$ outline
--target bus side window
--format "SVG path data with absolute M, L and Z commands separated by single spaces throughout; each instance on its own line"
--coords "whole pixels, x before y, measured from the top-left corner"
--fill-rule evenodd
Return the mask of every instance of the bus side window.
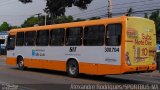
M 34 46 L 35 45 L 36 37 L 36 31 L 27 31 L 29 32 L 25 32 L 25 45 L 28 46 Z
M 97 26 L 91 26 L 85 27 L 84 34 L 84 45 L 87 46 L 100 46 L 104 45 L 104 40 L 105 26 L 103 25 L 99 25 Z
M 8 35 L 7 46 L 7 50 L 14 50 L 15 46 L 15 35 L 10 35 L 9 37 Z
M 49 30 L 39 30 L 41 31 L 37 31 L 37 38 L 36 45 L 39 46 L 48 46 L 49 42 Z
M 50 45 L 53 46 L 63 46 L 64 44 L 64 43 L 65 29 L 53 29 L 55 30 L 51 30 L 50 35 L 51 35 L 50 38 L 51 36 Z
M 66 31 L 66 46 L 78 46 L 82 45 L 82 36 L 83 28 L 81 27 L 75 27 L 73 28 L 68 28 Z
M 24 32 L 19 32 L 17 33 L 16 42 L 16 46 L 23 46 L 24 44 Z
M 105 38 L 106 42 L 106 45 L 111 46 L 120 46 L 121 44 L 121 39 L 122 33 L 121 35 L 122 29 L 122 25 L 120 24 L 110 24 L 108 25 L 106 31 L 107 29 L 106 34 L 106 40 Z

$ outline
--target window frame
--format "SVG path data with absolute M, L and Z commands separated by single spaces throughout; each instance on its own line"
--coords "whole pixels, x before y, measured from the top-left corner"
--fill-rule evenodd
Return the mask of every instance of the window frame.
M 70 27 L 66 28 L 65 37 L 65 46 L 81 46 L 83 45 L 83 27 L 82 26 L 78 26 L 76 27 Z M 74 28 L 79 28 L 80 30 L 81 37 L 79 34 L 75 35 L 75 36 L 79 35 L 80 37 L 79 36 L 80 44 L 78 45 L 79 44 L 75 45 L 67 44 L 69 41 L 68 42 L 69 35 L 67 35 L 69 30 L 69 29 L 73 29 Z M 76 31 L 78 30 L 73 30 Z M 73 36 L 72 35 L 72 37 L 73 37 Z M 78 37 L 77 36 L 77 38 L 78 38 Z M 76 39 L 76 41 L 77 41 L 77 40 Z
M 23 32 L 17 32 L 16 35 L 16 46 L 23 46 L 24 44 L 25 33 Z M 21 37 L 22 38 L 17 37 L 19 36 L 17 35 L 21 33 L 23 33 L 22 36 L 23 34 L 23 38 Z M 23 43 L 21 44 L 19 44 L 19 40 L 23 39 L 22 40 L 24 41 L 20 41 Z
M 50 36 L 49 36 L 50 40 L 49 40 L 49 44 L 50 46 L 64 46 L 65 45 L 65 32 L 66 31 L 65 28 L 57 28 L 57 29 L 52 29 L 50 30 Z M 61 45 L 60 44 L 58 45 L 53 42 L 53 31 L 55 31 L 56 34 L 57 36 L 57 33 L 58 33 L 58 35 L 61 34 L 61 36 L 63 39 L 62 42 L 60 42 L 61 43 Z M 59 32 L 56 32 L 56 31 L 59 31 Z M 63 31 L 63 33 L 61 31 Z M 60 40 L 60 38 L 58 40 Z M 59 30 L 60 30 L 60 31 Z M 61 33 L 62 33 L 62 34 Z M 63 34 L 63 35 L 62 35 Z M 57 39 L 57 38 L 56 38 Z
M 14 50 L 16 45 L 16 35 L 9 35 L 7 41 L 7 50 Z M 14 39 L 14 44 L 13 42 L 14 46 L 12 47 L 9 46 L 10 42 L 8 41 L 10 41 L 10 37 L 13 37 Z
M 36 35 L 36 46 L 49 46 L 49 39 L 50 37 L 49 36 L 50 36 L 50 30 L 38 30 Z M 43 35 L 45 33 L 41 31 L 48 31 L 48 35 L 47 35 L 48 38 L 45 39 L 48 39 L 48 40 L 47 40 L 48 42 L 47 42 L 45 44 L 39 41 L 44 41 L 42 39 L 45 36 L 42 37 L 41 35 L 39 35 L 39 32 L 42 32 L 41 34 Z M 43 34 L 42 33 L 43 33 Z M 41 40 L 40 40 L 41 39 Z
M 86 46 L 104 46 L 105 44 L 105 33 L 106 29 L 105 24 L 101 24 L 97 25 L 92 25 L 86 26 L 84 27 L 83 38 L 83 45 Z M 96 28 L 94 27 L 98 27 L 99 25 L 99 28 L 102 28 L 103 27 L 103 33 L 104 33 L 102 37 L 103 37 L 103 41 L 101 45 L 96 44 L 92 45 L 94 44 L 90 45 L 92 44 L 89 45 L 85 44 L 86 40 L 85 41 L 86 37 L 85 34 L 86 28 L 92 27 Z M 100 35 L 97 37 L 100 38 Z M 93 30 L 93 29 L 92 28 L 92 30 Z M 93 34 L 93 36 L 94 36 L 94 35 Z M 90 40 L 91 40 L 91 39 L 90 38 Z M 101 29 L 101 30 L 102 30 L 102 29 Z
M 122 23 L 110 23 L 106 25 L 105 39 L 105 45 L 107 46 L 121 46 L 122 40 L 122 35 L 123 27 Z M 110 45 L 109 45 L 109 41 L 107 37 L 109 36 L 109 38 L 112 36 L 113 37 L 113 35 L 112 35 L 108 35 L 109 28 L 107 27 L 110 25 L 115 25 L 114 29 L 115 28 L 114 32 L 115 31 L 118 31 L 117 30 L 117 28 L 120 28 L 118 27 L 115 26 L 120 25 L 121 26 L 120 30 L 121 28 L 120 35 L 119 33 L 120 37 L 120 39 L 118 35 L 117 41 L 118 39 L 119 41 L 117 45 L 112 45 L 114 44 Z M 116 36 L 117 32 L 114 33 L 116 34 L 114 36 Z M 113 31 L 112 31 L 112 32 L 113 32 Z
M 25 46 L 35 46 L 36 44 L 37 32 L 38 31 L 26 31 L 25 33 L 25 38 L 24 43 L 25 41 Z M 34 42 L 33 43 L 35 44 L 32 45 L 28 44 L 28 40 L 27 42 L 28 38 L 26 36 L 27 36 L 26 33 L 30 33 L 33 32 L 35 33 L 34 38 Z M 32 38 L 34 37 L 29 37 Z M 31 35 L 30 34 L 30 36 L 31 36 Z M 27 40 L 26 41 L 26 39 L 27 39 Z

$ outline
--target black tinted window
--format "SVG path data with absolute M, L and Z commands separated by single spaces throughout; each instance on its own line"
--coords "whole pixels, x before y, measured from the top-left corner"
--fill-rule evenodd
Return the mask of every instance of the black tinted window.
M 121 39 L 122 25 L 120 24 L 110 24 L 107 26 L 106 37 L 106 45 L 113 46 L 119 46 L 121 43 Z
M 51 33 L 51 45 L 54 46 L 63 46 L 64 44 L 64 38 L 65 30 L 63 29 L 54 29 L 56 30 L 52 30 Z
M 78 46 L 82 45 L 82 34 L 83 28 L 79 27 L 74 27 L 76 28 L 68 28 L 66 32 L 66 45 L 71 46 Z
M 16 45 L 19 46 L 23 46 L 24 42 L 24 32 L 18 32 L 17 34 L 16 41 Z
M 99 26 L 91 26 L 85 27 L 84 34 L 84 45 L 89 46 L 100 46 L 104 45 L 104 40 L 105 26 L 101 25 Z
M 16 36 L 12 35 L 10 37 L 9 35 L 7 42 L 8 40 L 7 45 L 7 49 L 10 50 L 14 50 L 15 46 L 15 37 Z
M 39 46 L 47 46 L 49 41 L 49 31 L 47 30 L 40 30 L 42 31 L 37 31 L 37 40 L 36 44 Z
M 35 45 L 36 37 L 36 31 L 28 31 L 30 32 L 26 32 L 25 35 L 25 45 L 28 46 L 34 46 Z
M 0 44 L 4 44 L 5 43 L 5 39 L 0 39 Z

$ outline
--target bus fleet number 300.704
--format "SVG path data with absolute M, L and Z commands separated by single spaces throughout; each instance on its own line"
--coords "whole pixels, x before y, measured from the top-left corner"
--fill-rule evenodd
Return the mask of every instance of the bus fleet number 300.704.
M 120 52 L 119 48 L 115 47 L 105 47 L 105 52 Z

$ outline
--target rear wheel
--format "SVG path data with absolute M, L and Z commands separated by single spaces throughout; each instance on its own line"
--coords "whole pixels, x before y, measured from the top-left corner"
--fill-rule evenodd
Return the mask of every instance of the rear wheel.
M 19 58 L 18 59 L 18 69 L 20 70 L 24 70 L 25 66 L 24 68 L 24 61 L 22 57 L 21 57 Z
M 78 62 L 75 60 L 70 60 L 67 64 L 67 70 L 66 70 L 68 75 L 71 77 L 77 77 L 79 73 L 79 71 Z

